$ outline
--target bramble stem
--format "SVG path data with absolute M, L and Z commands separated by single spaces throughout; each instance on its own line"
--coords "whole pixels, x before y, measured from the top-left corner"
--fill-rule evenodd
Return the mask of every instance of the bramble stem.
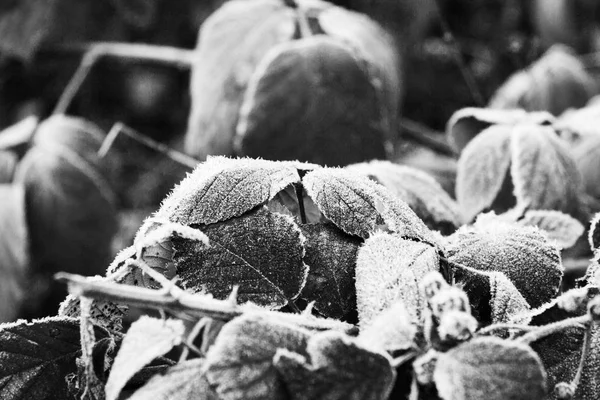
M 571 382 L 572 387 L 576 390 L 581 379 L 585 362 L 590 351 L 591 347 L 591 336 L 592 332 L 593 322 L 587 324 L 586 330 L 584 335 L 584 339 L 581 356 L 576 375 Z
M 401 137 L 403 136 L 416 143 L 432 150 L 440 154 L 455 158 L 458 158 L 458 153 L 444 140 L 445 136 L 443 132 L 437 132 L 419 122 L 404 118 L 400 118 L 398 123 Z
M 504 323 L 496 323 L 498 324 L 493 324 L 483 328 L 477 331 L 475 335 L 485 335 L 493 332 L 497 330 L 507 329 L 511 329 L 525 331 L 533 331 L 537 329 L 541 329 L 541 327 L 532 326 L 516 324 Z
M 569 328 L 586 328 L 583 325 L 591 323 L 591 316 L 587 314 L 582 316 L 570 318 L 552 323 L 547 325 L 541 326 L 537 329 L 513 340 L 517 341 L 529 344 L 536 341 Z

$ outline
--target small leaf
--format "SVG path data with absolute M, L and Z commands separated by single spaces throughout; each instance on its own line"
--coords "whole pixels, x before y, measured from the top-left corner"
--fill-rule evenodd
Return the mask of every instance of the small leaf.
M 179 238 L 173 238 L 172 243 L 175 250 L 174 262 L 183 287 L 194 292 L 207 292 L 219 299 L 226 299 L 235 285 L 239 285 L 238 299 L 242 302 L 251 301 L 270 308 L 279 308 L 296 298 L 306 283 L 308 268 L 303 262 L 305 240 L 300 230 L 291 217 L 271 212 L 263 206 L 238 218 L 199 227 L 209 238 L 211 246 L 207 248 L 204 244 Z
M 76 360 L 81 354 L 79 323 L 74 319 L 59 317 L 51 317 L 30 322 L 20 321 L 16 323 L 0 325 L 0 383 L 0 398 L 7 400 L 30 400 L 65 399 L 70 397 L 65 376 L 77 373 Z M 96 328 L 95 333 L 98 340 L 109 337 L 104 329 Z
M 364 344 L 365 347 L 372 348 L 379 348 L 386 351 L 392 355 L 396 352 L 408 350 L 414 346 L 414 342 L 417 332 L 417 326 L 411 323 L 411 316 L 406 307 L 402 301 L 397 301 L 384 310 L 363 326 L 358 337 L 358 341 Z
M 343 233 L 331 224 L 307 224 L 300 227 L 306 239 L 306 254 L 303 260 L 309 268 L 309 272 L 306 284 L 302 292 L 301 296 L 310 302 L 315 300 L 315 309 L 326 317 L 339 319 L 351 311 L 356 309 L 356 295 L 354 274 L 358 249 L 363 240 Z
M 141 388 L 136 391 L 128 400 L 145 400 L 151 398 L 155 400 L 190 399 L 220 400 L 210 387 L 203 373 L 204 359 L 191 359 L 182 362 L 169 368 L 162 375 L 156 375 Z
M 122 331 L 122 321 L 128 308 L 127 306 L 106 301 L 100 300 L 93 300 L 90 311 L 90 318 L 94 325 L 99 326 L 108 330 L 118 332 Z M 61 316 L 75 318 L 79 318 L 81 314 L 80 301 L 78 297 L 69 294 L 60 305 L 57 316 Z
M 577 220 L 566 214 L 559 211 L 549 210 L 528 210 L 518 223 L 525 226 L 535 226 L 545 232 L 550 240 L 554 242 L 557 247 L 565 249 L 573 246 L 585 230 L 584 226 Z
M 278 349 L 283 348 L 304 355 L 310 333 L 308 331 L 258 315 L 247 314 L 233 320 L 224 326 L 214 344 L 207 353 L 204 370 L 209 382 L 222 400 L 265 399 L 287 399 L 286 390 L 273 363 L 273 359 Z
M 131 325 L 116 357 L 106 384 L 106 400 L 113 400 L 118 398 L 120 392 L 131 377 L 154 359 L 165 354 L 182 341 L 184 332 L 183 322 L 179 320 L 161 320 L 143 316 Z
M 309 400 L 313 399 L 334 400 L 386 400 L 390 394 L 395 377 L 395 373 L 391 366 L 389 357 L 382 353 L 366 349 L 346 335 L 336 332 L 325 332 L 316 334 L 308 340 L 307 355 L 298 354 L 285 348 L 278 350 L 274 359 L 275 367 L 282 376 L 290 395 L 290 400 Z
M 474 400 L 478 399 L 497 400 L 519 400 L 542 399 L 547 395 L 546 374 L 539 358 L 529 346 L 496 338 L 487 337 L 474 339 L 444 353 L 439 354 L 434 373 L 434 380 L 440 396 L 443 400 Z
M 167 220 L 185 225 L 215 223 L 239 216 L 257 206 L 267 202 L 287 186 L 301 180 L 298 171 L 293 165 L 263 160 L 243 159 L 229 159 L 222 157 L 212 157 L 207 161 L 198 165 L 195 170 L 182 181 L 165 200 L 155 215 L 156 218 Z
M 563 274 L 559 250 L 549 243 L 546 237 L 539 229 L 532 227 L 525 227 L 500 221 L 496 219 L 489 221 L 484 218 L 476 221 L 474 227 L 464 227 L 460 229 L 453 235 L 447 248 L 447 256 L 451 263 L 460 264 L 481 271 L 496 271 L 504 273 L 513 283 L 532 307 L 538 307 L 555 296 L 558 292 Z
M 503 188 L 503 184 L 509 171 L 511 159 L 509 150 L 512 128 L 506 126 L 498 125 L 485 130 L 469 143 L 461 154 L 457 168 L 456 197 L 464 218 L 468 221 L 473 220 L 476 215 L 485 210 L 508 207 L 502 201 L 501 192 Z
M 403 301 L 411 317 L 411 321 L 417 323 L 421 318 L 421 310 L 425 303 L 423 295 L 419 289 L 419 283 L 428 272 L 439 270 L 439 258 L 435 248 L 427 244 L 403 239 L 397 236 L 383 233 L 377 233 L 365 241 L 364 245 L 360 248 L 357 259 L 356 276 L 357 308 L 361 325 L 367 325 L 382 311 L 398 300 Z

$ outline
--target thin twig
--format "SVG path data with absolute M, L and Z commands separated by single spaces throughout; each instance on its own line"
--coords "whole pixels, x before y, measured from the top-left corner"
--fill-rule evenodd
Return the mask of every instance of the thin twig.
M 588 355 L 590 354 L 592 329 L 593 323 L 588 323 L 584 336 L 584 340 L 582 348 L 582 351 L 576 375 L 571 382 L 571 385 L 576 389 L 580 382 L 586 360 Z
M 477 85 L 475 80 L 462 55 L 459 44 L 452 32 L 448 23 L 443 13 L 440 0 L 436 0 L 436 4 L 437 8 L 440 25 L 444 33 L 444 40 L 453 47 L 454 51 L 453 51 L 455 60 L 459 68 L 465 82 L 476 104 L 481 107 L 485 106 L 485 101 L 483 96 Z
M 486 335 L 495 331 L 504 329 L 511 330 L 518 330 L 526 332 L 529 331 L 533 331 L 541 327 L 506 323 L 496 323 L 498 324 L 493 324 L 483 328 L 477 331 L 475 335 Z
M 194 55 L 194 50 L 166 46 L 113 42 L 97 42 L 93 43 L 70 44 L 70 48 L 80 50 L 85 52 L 78 68 L 64 90 L 52 114 L 63 114 L 67 112 L 68 108 L 95 64 L 103 57 L 116 57 L 120 59 L 126 59 L 140 61 L 146 61 L 171 65 L 175 67 L 189 69 L 193 63 Z
M 442 139 L 438 138 L 445 138 L 445 135 L 441 132 L 437 132 L 430 128 L 416 121 L 404 118 L 399 119 L 399 127 L 401 131 L 401 135 L 440 154 L 456 158 L 458 154 L 449 144 Z
M 585 328 L 585 325 L 591 323 L 591 316 L 587 314 L 582 316 L 570 318 L 539 327 L 540 328 L 515 339 L 513 340 L 529 344 L 536 341 L 569 328 Z

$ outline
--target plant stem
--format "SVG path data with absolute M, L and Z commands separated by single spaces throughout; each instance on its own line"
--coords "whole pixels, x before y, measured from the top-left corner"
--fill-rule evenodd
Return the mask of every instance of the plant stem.
M 571 384 L 576 390 L 581 379 L 585 362 L 590 351 L 591 347 L 591 336 L 592 332 L 593 322 L 589 322 L 587 326 L 584 336 L 584 340 L 582 348 L 582 351 L 579 364 L 578 365 L 577 373 L 571 382 Z
M 173 285 L 169 290 L 156 290 L 104 281 L 90 280 L 82 276 L 63 272 L 55 275 L 57 281 L 67 284 L 70 293 L 79 297 L 85 297 L 125 304 L 141 308 L 163 310 L 173 313 L 184 313 L 198 318 L 207 317 L 227 321 L 246 313 L 261 313 L 295 325 L 314 330 L 337 330 L 352 334 L 356 331 L 356 327 L 346 323 L 334 320 L 323 319 L 296 314 L 289 314 L 266 310 L 250 305 L 237 305 L 228 300 L 217 300 L 209 296 L 189 293 Z
M 404 118 L 399 119 L 399 126 L 401 133 L 401 135 L 440 154 L 456 158 L 458 157 L 458 153 L 444 140 L 445 136 L 443 132 L 437 132 L 419 122 Z
M 517 324 L 503 323 L 496 323 L 498 324 L 493 324 L 483 328 L 477 331 L 476 335 L 480 336 L 481 335 L 486 335 L 493 332 L 497 330 L 508 329 L 518 330 L 525 331 L 533 331 L 541 328 L 539 327 Z
M 300 183 L 296 183 L 298 184 L 293 184 L 295 191 L 295 193 L 299 207 L 300 216 L 301 222 L 302 224 L 306 224 L 307 222 L 305 207 L 303 199 L 304 197 L 302 184 Z
M 588 314 L 582 316 L 570 318 L 552 323 L 547 325 L 541 326 L 537 329 L 513 340 L 529 344 L 536 341 L 569 328 L 584 328 L 583 324 L 591 324 L 591 316 Z

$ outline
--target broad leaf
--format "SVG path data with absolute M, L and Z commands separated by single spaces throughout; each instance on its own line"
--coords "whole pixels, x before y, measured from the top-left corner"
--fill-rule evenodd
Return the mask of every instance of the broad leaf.
M 113 400 L 118 398 L 119 394 L 130 378 L 157 357 L 164 355 L 183 340 L 184 330 L 183 322 L 179 320 L 161 320 L 143 316 L 132 324 L 125 337 L 112 367 L 106 386 L 106 400 Z
M 400 199 L 407 203 L 420 219 L 422 219 L 429 228 L 447 234 L 454 232 L 462 223 L 457 204 L 444 190 L 433 177 L 427 173 L 411 167 L 398 165 L 387 161 L 379 161 L 375 160 L 370 162 L 351 165 L 345 168 L 351 171 L 360 173 L 381 184 Z
M 263 160 L 243 159 L 230 159 L 222 157 L 214 157 L 203 163 L 198 165 L 194 171 L 183 180 L 165 200 L 154 217 L 161 219 L 166 219 L 186 225 L 215 223 L 239 216 L 257 206 L 270 200 L 279 192 L 291 183 L 299 182 L 300 177 L 294 165 Z
M 145 400 L 151 398 L 155 400 L 190 399 L 196 398 L 206 400 L 220 400 L 210 387 L 203 373 L 204 359 L 191 359 L 180 363 L 169 368 L 162 375 L 156 375 L 145 385 L 134 393 L 128 400 Z
M 566 249 L 573 246 L 585 230 L 584 226 L 577 220 L 566 214 L 559 211 L 549 210 L 528 210 L 525 214 L 517 223 L 527 226 L 536 226 L 547 234 L 549 240 L 554 242 L 558 248 Z
M 303 179 L 303 184 L 309 195 L 325 216 L 346 233 L 358 236 L 366 239 L 374 233 L 380 225 L 386 225 L 387 229 L 402 236 L 425 241 L 432 244 L 437 241 L 424 223 L 419 219 L 406 203 L 396 197 L 386 189 L 364 177 L 356 175 L 342 169 L 325 168 L 309 172 Z
M 30 322 L 20 321 L 16 323 L 0 325 L 0 398 L 8 400 L 33 400 L 66 399 L 70 397 L 65 376 L 77 373 L 76 359 L 81 356 L 79 323 L 74 319 L 59 317 L 51 317 Z M 107 338 L 108 334 L 104 329 L 95 328 L 96 340 Z
M 473 220 L 476 215 L 487 209 L 508 208 L 509 204 L 504 204 L 501 194 L 504 182 L 509 171 L 511 159 L 509 152 L 512 128 L 500 125 L 490 127 L 481 133 L 466 146 L 459 159 L 457 170 L 456 197 L 464 218 L 468 221 Z
M 290 41 L 294 35 L 296 19 L 294 10 L 281 1 L 273 0 L 263 0 L 253 1 L 235 0 L 226 3 L 203 23 L 200 32 L 191 80 L 192 107 L 189 119 L 185 147 L 187 152 L 201 159 L 210 154 L 232 155 L 232 140 L 238 120 L 239 111 L 248 83 L 258 64 L 272 47 L 280 43 Z
M 498 400 L 517 400 L 544 399 L 547 393 L 546 374 L 538 356 L 529 346 L 511 341 L 507 341 L 496 338 L 476 338 L 444 353 L 440 353 L 434 371 L 434 379 L 440 397 L 444 400 L 473 400 L 477 399 Z
M 525 227 L 500 221 L 496 219 L 490 220 L 483 218 L 476 222 L 474 226 L 461 228 L 453 235 L 447 248 L 448 259 L 453 263 L 461 264 L 474 269 L 484 271 L 496 271 L 504 273 L 511 281 L 531 306 L 535 308 L 552 299 L 558 292 L 563 274 L 559 250 L 550 243 L 546 237 L 539 229 L 532 227 Z
M 26 298 L 32 294 L 28 288 L 29 250 L 29 235 L 26 218 L 25 201 L 25 191 L 21 185 L 0 184 L 0 271 L 2 278 L 0 282 L 0 322 L 11 322 L 18 316 Z M 30 301 L 38 301 L 32 296 Z
M 399 300 L 403 301 L 411 317 L 411 321 L 416 323 L 420 321 L 422 308 L 425 300 L 419 288 L 419 283 L 428 272 L 439 270 L 439 261 L 438 254 L 435 248 L 427 244 L 404 239 L 394 235 L 383 233 L 377 233 L 365 241 L 364 245 L 360 248 L 357 259 L 356 278 L 357 308 L 361 325 L 367 325 L 381 312 Z
M 261 399 L 287 399 L 286 390 L 273 363 L 273 359 L 279 348 L 283 348 L 304 355 L 309 335 L 308 331 L 256 314 L 238 317 L 224 326 L 214 344 L 207 353 L 204 370 L 209 383 L 214 387 L 220 399 L 224 400 Z
M 315 301 L 315 309 L 326 317 L 335 318 L 341 318 L 351 311 L 356 309 L 355 272 L 357 251 L 363 240 L 343 233 L 331 224 L 308 224 L 300 227 L 306 239 L 305 247 L 306 251 L 304 262 L 310 267 L 306 285 L 300 295 L 308 301 Z
M 242 106 L 234 146 L 237 153 L 254 157 L 267 157 L 271 159 L 300 160 L 335 166 L 376 158 L 386 158 L 387 150 L 391 145 L 387 136 L 391 130 L 390 116 L 394 114 L 381 102 L 382 98 L 357 51 L 346 43 L 324 35 L 317 35 L 277 46 L 264 57 L 250 81 Z
M 582 192 L 581 178 L 572 158 L 562 141 L 551 128 L 529 125 L 522 125 L 513 130 L 511 142 L 511 174 L 514 186 L 514 194 L 520 207 L 532 209 L 551 210 L 559 210 L 577 216 L 580 205 L 579 197 Z
M 303 263 L 304 249 L 303 244 L 305 240 L 300 230 L 291 217 L 270 212 L 266 207 L 260 207 L 244 216 L 215 224 L 202 226 L 201 230 L 209 237 L 211 246 L 207 248 L 203 244 L 183 239 L 173 238 L 173 245 L 175 252 L 174 261 L 183 287 L 194 292 L 207 292 L 220 299 L 227 298 L 234 286 L 239 284 L 238 299 L 243 302 L 250 301 L 271 308 L 279 308 L 298 296 L 305 284 L 309 268 Z
M 402 351 L 408 350 L 414 346 L 417 332 L 417 326 L 411 322 L 411 315 L 402 301 L 397 301 L 381 312 L 367 323 L 362 326 L 358 339 L 366 348 L 379 348 L 384 350 L 391 354 Z
M 324 332 L 315 335 L 309 339 L 307 347 L 307 356 L 301 355 L 284 348 L 277 351 L 274 361 L 276 369 L 281 375 L 292 400 L 309 400 L 313 399 L 334 400 L 386 400 L 390 394 L 395 377 L 395 373 L 391 365 L 389 357 L 384 354 L 372 350 L 368 350 L 349 337 L 337 332 Z

